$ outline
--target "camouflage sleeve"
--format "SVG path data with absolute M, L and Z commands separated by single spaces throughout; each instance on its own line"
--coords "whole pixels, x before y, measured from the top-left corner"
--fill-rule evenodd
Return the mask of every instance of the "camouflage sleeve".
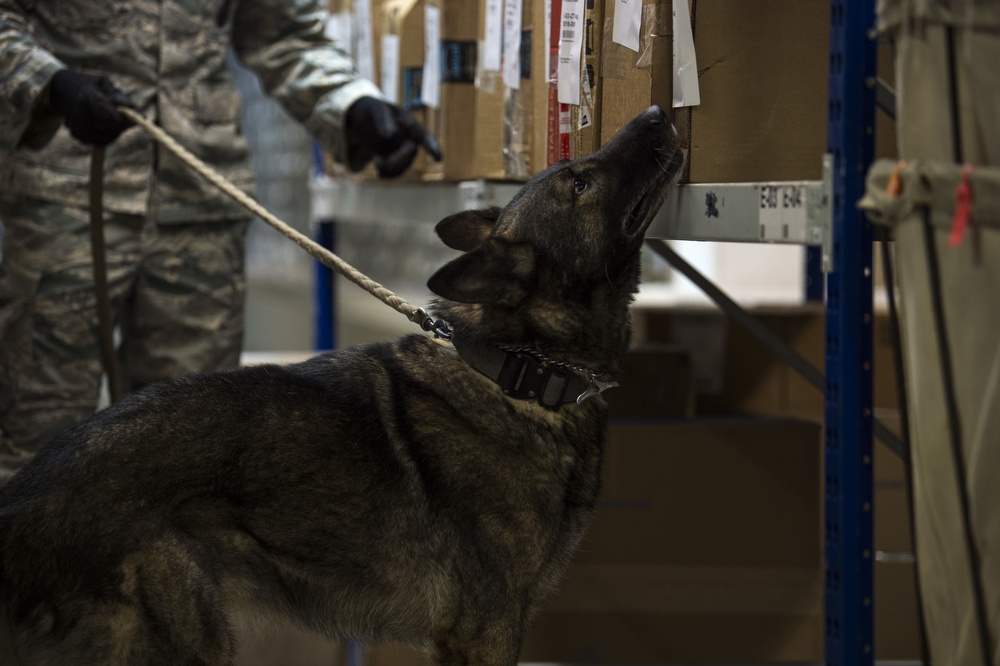
M 340 162 L 357 171 L 374 157 L 371 151 L 348 141 L 344 130 L 346 110 L 359 98 L 368 96 L 382 99 L 383 95 L 376 85 L 358 75 L 351 60 L 323 33 L 328 13 L 321 0 L 237 0 L 232 19 L 233 44 L 240 59 L 260 76 L 265 90 L 273 97 L 295 118 Z
M 19 0 L 0 0 L 0 171 L 7 164 L 12 153 L 21 144 L 36 148 L 43 146 L 53 137 L 62 120 L 43 97 L 50 79 L 59 70 L 65 67 L 55 56 L 39 46 L 26 30 L 26 19 Z

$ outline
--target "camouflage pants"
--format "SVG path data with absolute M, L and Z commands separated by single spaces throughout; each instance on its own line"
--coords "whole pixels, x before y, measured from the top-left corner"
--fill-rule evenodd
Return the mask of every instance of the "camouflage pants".
M 97 409 L 102 374 L 87 211 L 44 202 L 23 200 L 16 203 L 0 201 L 0 218 L 4 226 L 0 293 L 0 487 L 44 442 Z M 155 381 L 196 372 L 236 367 L 242 344 L 245 285 L 244 264 L 246 221 L 161 226 L 139 215 L 106 214 L 105 235 L 110 299 L 120 341 L 117 350 L 122 394 Z

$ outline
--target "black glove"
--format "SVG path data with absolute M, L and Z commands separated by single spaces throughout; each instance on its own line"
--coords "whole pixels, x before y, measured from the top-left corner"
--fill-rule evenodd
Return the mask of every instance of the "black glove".
M 346 128 L 349 136 L 375 153 L 375 162 L 380 176 L 386 178 L 398 177 L 409 167 L 416 155 L 418 147 L 422 146 L 437 161 L 441 161 L 441 151 L 437 139 L 407 112 L 399 107 L 371 97 L 362 97 L 348 109 L 346 116 Z
M 86 74 L 68 70 L 61 70 L 54 75 L 50 83 L 50 100 L 53 107 L 61 113 L 72 136 L 85 144 L 103 146 L 112 142 L 133 123 L 119 113 L 117 106 L 135 107 L 134 103 L 106 77 Z

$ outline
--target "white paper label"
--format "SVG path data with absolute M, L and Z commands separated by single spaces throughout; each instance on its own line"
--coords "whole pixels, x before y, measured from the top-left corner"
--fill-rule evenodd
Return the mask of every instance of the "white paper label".
M 673 47 L 674 67 L 673 108 L 695 106 L 700 104 L 700 93 L 695 45 L 692 32 L 688 0 L 674 0 L 673 23 L 674 36 Z
M 324 34 L 327 38 L 336 43 L 339 48 L 350 56 L 351 47 L 350 43 L 344 41 L 343 13 L 337 13 L 335 14 L 330 14 L 325 25 Z
M 584 0 L 563 0 L 561 14 L 558 72 L 557 79 L 558 99 L 559 103 L 580 105 L 580 72 L 582 52 L 584 23 Z
M 589 77 L 584 74 L 582 77 L 582 98 L 578 116 L 578 129 L 583 129 L 592 125 L 593 109 L 593 99 L 592 90 L 590 84 Z
M 504 7 L 503 63 L 503 79 L 506 86 L 513 89 L 519 89 L 520 77 L 520 56 L 522 17 L 522 0 L 505 0 Z
M 436 108 L 440 107 L 440 7 L 428 5 L 425 8 L 425 35 L 424 62 L 421 87 L 421 100 L 424 106 Z
M 485 0 L 485 31 L 483 47 L 483 71 L 501 72 L 503 40 L 503 0 Z
M 546 72 L 545 75 L 549 84 L 554 84 L 555 80 L 552 75 L 556 74 L 552 71 L 551 60 L 551 31 L 552 9 L 552 0 L 545 0 L 545 8 L 544 12 L 545 16 L 544 35 L 544 59 Z
M 640 29 L 642 9 L 642 0 L 619 0 L 615 3 L 612 36 L 613 41 L 638 53 L 640 45 Z
M 381 41 L 381 89 L 388 102 L 396 105 L 400 105 L 400 83 L 399 79 L 400 73 L 400 36 L 393 34 L 383 34 Z
M 360 75 L 372 82 L 377 81 L 376 77 L 372 25 L 371 8 L 369 0 L 354 0 L 353 31 L 356 38 L 354 55 L 357 69 Z
M 804 240 L 805 230 L 808 222 L 806 188 L 804 184 L 761 184 L 760 189 L 760 208 L 759 213 L 760 239 L 774 241 Z

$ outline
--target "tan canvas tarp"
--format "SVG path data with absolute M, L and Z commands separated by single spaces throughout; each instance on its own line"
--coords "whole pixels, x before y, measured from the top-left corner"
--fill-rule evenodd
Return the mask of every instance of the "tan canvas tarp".
M 886 193 L 895 163 L 880 162 L 870 171 L 867 196 L 862 203 L 874 220 L 893 225 L 902 305 L 905 364 L 911 422 L 917 558 L 929 646 L 933 664 L 982 666 L 983 644 L 991 645 L 991 665 L 1000 663 L 996 648 L 1000 625 L 1000 369 L 1000 168 L 983 168 L 972 172 L 973 208 L 970 225 L 958 247 L 949 244 L 955 208 L 955 190 L 961 178 L 961 167 L 948 162 L 916 161 L 897 175 L 902 191 L 895 197 Z M 939 358 L 924 223 L 925 210 L 931 223 L 941 278 L 941 292 L 953 374 L 974 555 L 967 549 L 958 483 Z M 978 560 L 988 628 L 988 642 L 981 641 L 970 563 Z
M 995 0 L 902 0 L 879 2 L 880 29 L 896 46 L 897 126 L 900 156 L 907 164 L 879 162 L 870 170 L 866 195 L 861 204 L 874 221 L 893 227 L 903 322 L 905 364 L 912 443 L 917 560 L 931 663 L 950 666 L 1000 666 L 1000 353 L 1000 3 Z M 954 386 L 955 423 L 950 422 L 935 316 L 932 262 L 938 263 L 944 330 Z M 965 233 L 955 232 L 958 185 L 969 194 Z M 969 540 L 966 536 L 963 503 L 967 504 Z M 958 450 L 951 445 L 957 432 Z M 974 591 L 978 583 L 980 604 Z

